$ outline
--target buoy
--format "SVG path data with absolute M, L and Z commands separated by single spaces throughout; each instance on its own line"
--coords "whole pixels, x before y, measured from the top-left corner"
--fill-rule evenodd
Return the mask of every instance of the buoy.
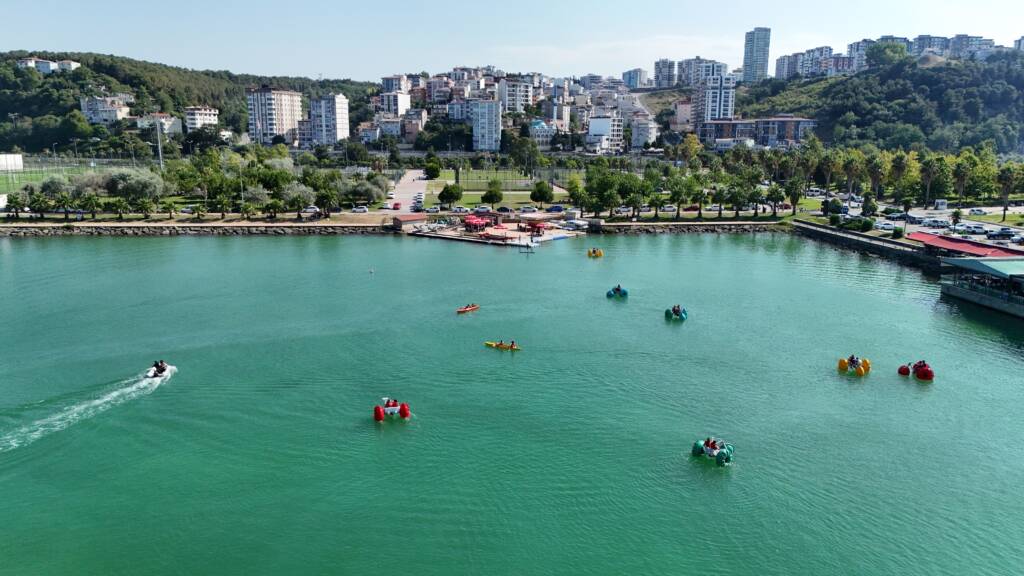
M 692 447 L 691 452 L 691 456 L 700 456 L 704 454 L 704 449 L 702 441 L 695 441 Z
M 401 403 L 399 409 L 399 416 L 404 419 L 408 419 L 410 416 L 410 411 L 409 407 L 407 403 Z
M 927 382 L 932 382 L 934 379 L 934 374 L 933 370 L 929 366 L 925 366 L 916 371 L 915 376 L 919 380 Z
M 375 421 L 380 422 L 384 420 L 385 415 L 383 407 L 376 405 L 373 412 Z
M 855 374 L 859 377 L 863 377 L 866 373 L 866 369 L 862 366 L 858 366 L 855 370 Z
M 843 358 L 838 361 L 838 365 L 837 367 L 838 371 L 842 371 L 843 372 L 848 371 L 849 367 L 849 363 L 847 359 Z
M 899 375 L 907 377 L 908 376 L 910 376 L 911 372 L 910 367 L 906 365 L 901 365 L 898 370 Z

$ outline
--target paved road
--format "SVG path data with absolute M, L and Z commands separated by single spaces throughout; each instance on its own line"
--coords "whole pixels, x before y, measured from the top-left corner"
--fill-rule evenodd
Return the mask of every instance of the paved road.
M 395 198 L 389 201 L 392 203 L 397 202 L 401 203 L 401 209 L 397 213 L 410 214 L 413 201 L 413 197 L 420 192 L 426 193 L 427 183 L 423 170 L 407 170 L 400 181 L 394 188 Z

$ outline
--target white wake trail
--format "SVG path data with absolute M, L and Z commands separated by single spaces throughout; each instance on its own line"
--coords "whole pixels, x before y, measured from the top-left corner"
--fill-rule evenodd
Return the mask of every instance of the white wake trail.
M 152 393 L 175 374 L 177 370 L 175 366 L 168 366 L 166 373 L 158 377 L 147 378 L 145 372 L 118 384 L 117 388 L 98 397 L 68 405 L 54 414 L 45 417 L 0 436 L 0 454 L 29 444 L 49 434 L 63 430 L 80 421 L 91 418 L 116 406 L 142 396 Z

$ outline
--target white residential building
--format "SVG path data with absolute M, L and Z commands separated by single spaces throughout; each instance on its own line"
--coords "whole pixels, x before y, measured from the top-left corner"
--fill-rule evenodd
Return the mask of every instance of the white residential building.
M 182 124 L 180 119 L 165 113 L 150 113 L 136 119 L 136 126 L 140 129 L 154 128 L 158 123 L 162 134 L 168 135 L 182 134 Z
M 865 39 L 860 41 L 849 44 L 847 54 L 852 60 L 853 68 L 853 72 L 858 72 L 867 69 L 867 52 L 870 47 L 876 43 L 873 39 Z
M 276 136 L 281 136 L 290 145 L 298 139 L 298 123 L 302 118 L 301 94 L 295 91 L 274 89 L 267 86 L 249 90 L 247 94 L 248 122 L 248 134 L 253 143 L 270 144 Z
M 1024 51 L 1024 37 L 1022 37 L 1022 38 L 1014 42 L 1014 49 Z
M 670 124 L 671 130 L 679 132 L 691 132 L 694 130 L 693 119 L 693 105 L 691 100 L 682 99 L 677 101 L 673 105 L 674 114 Z
M 623 119 L 616 108 L 597 109 L 590 117 L 586 141 L 588 148 L 599 153 L 617 153 L 621 151 L 623 146 Z
M 527 82 L 502 79 L 498 85 L 498 98 L 505 113 L 523 113 L 528 106 L 532 105 L 533 101 L 533 87 L 531 83 Z
M 933 54 L 943 56 L 948 55 L 950 42 L 949 38 L 945 37 L 926 35 L 918 35 L 911 43 L 909 53 L 915 57 L 919 57 L 928 54 Z
M 185 128 L 190 132 L 209 125 L 216 126 L 219 122 L 219 110 L 215 108 L 204 106 L 185 107 Z
M 553 138 L 558 132 L 558 130 L 554 123 L 548 123 L 541 120 L 533 120 L 529 126 L 529 133 L 530 137 L 537 145 L 540 150 L 549 150 L 551 147 L 551 142 Z
M 390 114 L 397 116 L 403 115 L 411 106 L 411 98 L 409 94 L 401 92 L 388 92 L 380 95 L 380 101 L 381 111 Z
M 696 87 L 703 83 L 707 78 L 715 76 L 721 76 L 728 73 L 728 68 L 726 64 L 718 61 L 704 59 L 698 56 L 696 58 L 680 61 L 679 66 L 679 83 L 688 86 Z
M 758 27 L 745 34 L 745 43 L 742 80 L 746 83 L 753 83 L 758 82 L 766 78 L 768 72 L 771 29 L 762 27 Z
M 407 76 L 403 74 L 384 77 L 382 79 L 382 93 L 397 92 L 403 92 L 407 93 L 411 88 L 411 84 Z
M 695 124 L 699 135 L 703 138 L 702 129 L 704 124 L 711 121 L 733 119 L 735 107 L 735 93 L 736 77 L 731 74 L 710 77 L 695 91 L 694 114 Z
M 815 48 L 806 51 L 799 56 L 797 64 L 797 70 L 800 75 L 804 77 L 810 77 L 824 75 L 828 69 L 828 63 L 833 54 L 833 48 L 826 46 Z
M 677 73 L 676 62 L 669 59 L 662 59 L 655 62 L 654 67 L 654 83 L 656 88 L 670 88 L 675 86 L 679 81 Z
M 473 132 L 473 147 L 475 151 L 495 152 L 500 151 L 502 127 L 502 104 L 495 100 L 475 100 L 470 103 Z
M 380 130 L 380 136 L 390 136 L 397 140 L 401 138 L 402 132 L 402 119 L 397 117 L 389 117 L 382 117 L 377 119 L 377 124 Z
M 632 140 L 631 144 L 633 149 L 641 149 L 648 145 L 653 144 L 657 139 L 659 135 L 659 130 L 657 122 L 648 119 L 636 120 L 632 123 L 631 129 L 632 133 Z
M 318 98 L 311 98 L 309 115 L 312 146 L 322 145 L 332 146 L 340 140 L 347 140 L 350 134 L 349 127 L 349 101 L 342 93 L 325 95 Z
M 118 94 L 120 95 L 97 97 L 99 96 L 84 97 L 80 99 L 81 110 L 89 123 L 94 124 L 110 125 L 129 116 L 130 112 L 128 104 L 134 100 L 128 95 Z
M 28 57 L 17 60 L 17 66 L 24 69 L 33 68 L 43 75 L 47 75 L 56 72 L 71 72 L 80 67 L 80 63 L 70 60 L 52 61 L 40 58 L 32 57 Z

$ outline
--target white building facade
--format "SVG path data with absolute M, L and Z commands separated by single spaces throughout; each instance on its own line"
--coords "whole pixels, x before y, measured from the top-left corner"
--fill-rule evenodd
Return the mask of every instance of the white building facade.
M 298 139 L 298 123 L 302 118 L 301 93 L 287 90 L 279 90 L 264 86 L 256 89 L 250 89 L 247 94 L 248 122 L 248 131 L 250 139 L 254 142 L 265 144 L 270 144 L 276 136 L 281 136 L 289 145 Z
M 390 92 L 381 94 L 380 101 L 381 111 L 398 116 L 403 115 L 407 110 L 411 108 L 411 98 L 409 94 L 402 92 Z
M 654 67 L 654 83 L 656 88 L 670 88 L 675 86 L 678 82 L 677 70 L 675 61 L 668 59 L 662 59 L 655 62 Z
M 95 96 L 80 98 L 80 109 L 90 124 L 96 124 L 109 125 L 129 117 L 130 111 L 128 104 L 135 100 L 129 95 L 119 94 L 121 95 L 99 97 Z
M 310 140 L 313 146 L 323 145 L 332 146 L 340 140 L 346 140 L 350 137 L 349 120 L 349 101 L 344 95 L 340 94 L 328 94 L 318 98 L 310 98 Z
M 189 132 L 200 129 L 205 126 L 216 126 L 219 122 L 219 110 L 215 108 L 204 106 L 193 106 L 185 108 L 185 127 Z
M 500 151 L 502 127 L 502 104 L 496 100 L 475 100 L 470 103 L 469 115 L 472 119 L 473 137 L 473 147 L 475 151 L 494 152 Z
M 498 85 L 498 98 L 505 113 L 523 113 L 528 106 L 532 105 L 533 99 L 533 88 L 532 84 L 527 82 L 502 79 Z

